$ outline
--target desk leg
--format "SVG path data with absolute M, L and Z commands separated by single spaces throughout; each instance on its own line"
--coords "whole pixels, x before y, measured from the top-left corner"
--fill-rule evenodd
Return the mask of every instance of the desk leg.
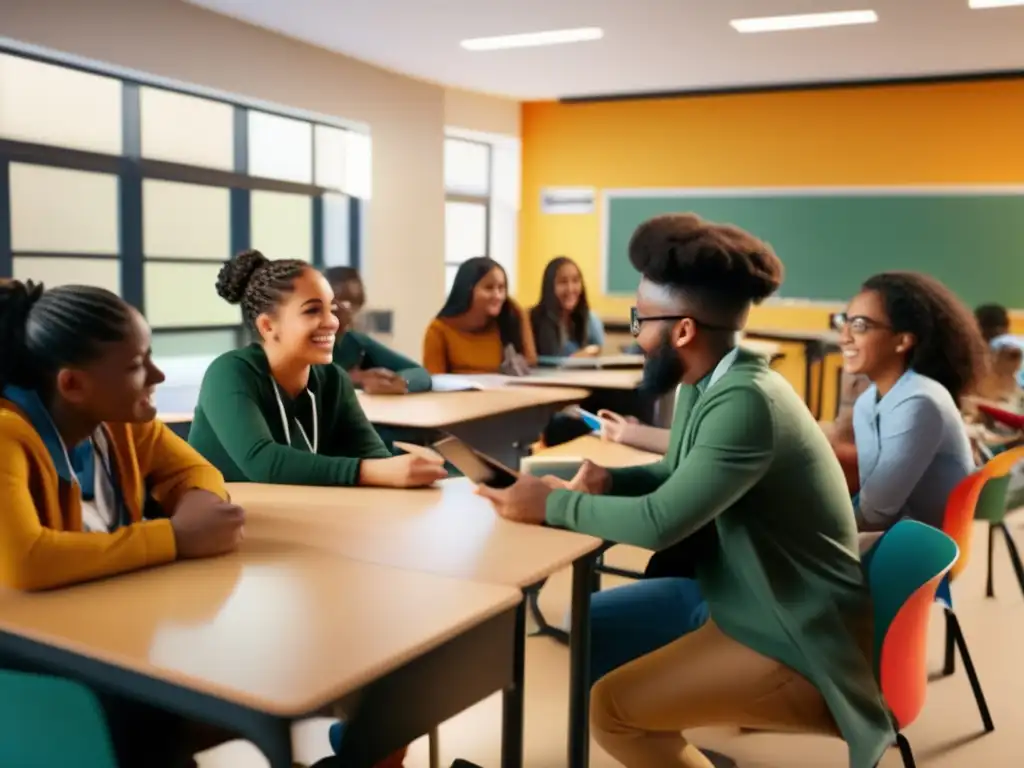
M 524 593 L 524 600 L 516 611 L 513 657 L 513 683 L 503 691 L 502 752 L 501 768 L 523 768 L 524 732 L 524 718 L 525 700 L 524 696 L 525 662 L 526 602 Z
M 575 561 L 573 568 L 572 601 L 572 619 L 570 635 L 569 739 L 568 748 L 568 768 L 586 768 L 589 764 L 589 717 L 590 683 L 589 675 L 591 644 L 590 621 L 591 594 L 594 576 L 595 556 L 589 555 Z
M 271 768 L 290 768 L 294 765 L 291 732 L 291 724 L 288 720 L 276 719 L 272 720 L 268 719 L 267 723 L 257 731 L 247 734 L 247 738 L 264 754 Z

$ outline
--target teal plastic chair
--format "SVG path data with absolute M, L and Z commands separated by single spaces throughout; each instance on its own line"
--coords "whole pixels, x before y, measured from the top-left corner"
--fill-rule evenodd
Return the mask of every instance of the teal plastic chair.
M 1024 565 L 1013 537 L 1005 522 L 1011 473 L 1017 463 L 1024 460 L 1024 446 L 1019 446 L 994 456 L 988 461 L 983 470 L 989 479 L 982 491 L 976 508 L 975 519 L 987 521 L 989 525 L 988 538 L 988 553 L 986 584 L 986 597 L 994 597 L 994 581 L 993 564 L 996 533 L 1002 533 L 1019 586 L 1024 592 Z
M 70 680 L 27 673 L 0 671 L 0 765 L 21 768 L 54 768 L 58 766 L 80 768 L 118 768 L 104 713 L 97 699 L 89 689 Z
M 897 727 L 896 745 L 899 749 L 905 768 L 915 768 L 913 750 L 902 730 L 916 720 L 924 705 L 928 683 L 927 632 L 937 588 L 959 556 L 958 546 L 948 535 L 932 527 L 910 519 L 897 522 L 862 559 L 874 605 L 874 633 L 875 671 L 883 695 L 895 719 Z

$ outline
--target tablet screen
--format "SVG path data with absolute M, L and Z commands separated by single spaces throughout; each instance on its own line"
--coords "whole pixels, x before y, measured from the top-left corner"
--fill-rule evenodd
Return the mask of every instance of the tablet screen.
M 433 448 L 464 475 L 475 483 L 495 488 L 505 488 L 511 486 L 517 479 L 515 473 L 476 451 L 464 442 L 452 436 L 434 444 Z

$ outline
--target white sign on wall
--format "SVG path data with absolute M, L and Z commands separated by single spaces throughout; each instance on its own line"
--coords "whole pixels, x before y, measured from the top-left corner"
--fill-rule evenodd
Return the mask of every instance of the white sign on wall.
M 593 212 L 595 199 L 595 189 L 591 187 L 554 187 L 541 189 L 541 205 L 542 213 L 549 214 L 589 214 Z

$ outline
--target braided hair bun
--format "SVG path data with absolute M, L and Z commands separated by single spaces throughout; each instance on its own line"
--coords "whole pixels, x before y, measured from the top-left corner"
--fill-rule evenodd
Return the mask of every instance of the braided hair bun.
M 259 250 L 248 250 L 240 253 L 221 267 L 216 284 L 217 294 L 231 304 L 240 304 L 245 294 L 248 286 L 255 273 L 271 263 Z

